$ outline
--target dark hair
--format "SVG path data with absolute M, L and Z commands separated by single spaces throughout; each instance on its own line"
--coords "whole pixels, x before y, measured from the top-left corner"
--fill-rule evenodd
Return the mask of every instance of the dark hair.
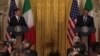
M 15 11 L 16 13 L 19 9 L 20 11 L 20 8 L 16 8 Z

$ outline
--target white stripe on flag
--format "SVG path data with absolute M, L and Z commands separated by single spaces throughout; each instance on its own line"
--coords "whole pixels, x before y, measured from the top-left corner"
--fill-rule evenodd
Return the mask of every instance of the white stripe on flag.
M 31 9 L 29 10 L 23 14 L 23 15 L 28 26 L 30 29 L 33 25 L 34 27 L 34 22 L 32 10 Z

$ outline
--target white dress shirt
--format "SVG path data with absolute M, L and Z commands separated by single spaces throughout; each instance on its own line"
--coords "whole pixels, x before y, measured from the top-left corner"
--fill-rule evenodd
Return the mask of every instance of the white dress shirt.
M 18 16 L 16 16 L 16 18 L 19 22 L 20 17 Z
M 87 17 L 85 16 L 83 16 L 83 21 L 86 22 L 87 21 Z

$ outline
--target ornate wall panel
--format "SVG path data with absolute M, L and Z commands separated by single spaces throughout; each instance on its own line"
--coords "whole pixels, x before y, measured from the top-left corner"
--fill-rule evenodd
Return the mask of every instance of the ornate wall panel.
M 94 19 L 95 22 L 95 25 L 97 30 L 96 35 L 98 37 L 97 40 L 100 41 L 100 0 L 93 0 L 94 2 L 94 12 L 93 13 L 95 21 Z
M 7 19 L 7 15 L 8 15 L 8 7 L 9 5 L 8 5 L 8 0 L 0 0 L 0 37 L 1 39 L 4 39 L 3 37 L 6 37 L 4 36 L 5 35 L 6 28 L 5 27 L 7 24 L 5 24 L 7 21 L 6 20 Z M 6 22 L 5 21 L 6 21 Z

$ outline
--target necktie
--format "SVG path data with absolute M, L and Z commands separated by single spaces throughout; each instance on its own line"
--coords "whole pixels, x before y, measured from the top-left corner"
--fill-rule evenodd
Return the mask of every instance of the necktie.
M 87 17 L 85 15 L 83 19 L 84 23 L 86 23 L 87 19 Z
M 18 19 L 18 23 L 20 19 L 20 18 L 19 16 Z

